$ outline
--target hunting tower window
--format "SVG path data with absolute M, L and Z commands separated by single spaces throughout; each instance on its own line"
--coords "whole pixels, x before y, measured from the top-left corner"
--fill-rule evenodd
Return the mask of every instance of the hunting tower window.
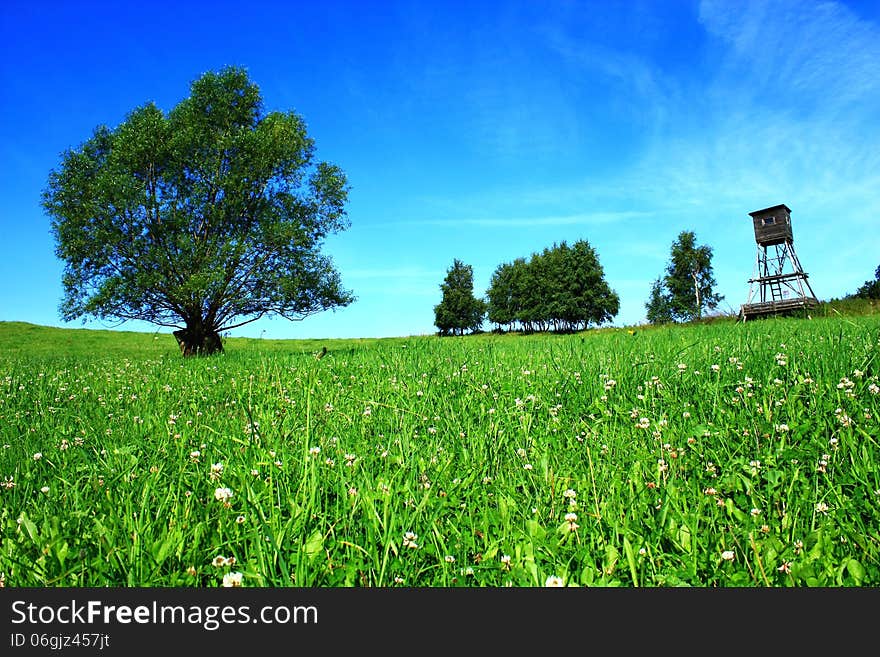
M 769 225 L 774 225 L 775 223 L 775 218 L 774 216 L 764 217 L 762 224 L 766 226 Z

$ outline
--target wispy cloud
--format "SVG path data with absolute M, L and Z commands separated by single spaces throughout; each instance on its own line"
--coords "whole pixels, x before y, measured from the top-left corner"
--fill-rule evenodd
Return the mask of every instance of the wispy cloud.
M 434 226 L 454 228 L 464 226 L 468 226 L 492 228 L 517 228 L 555 226 L 573 226 L 578 225 L 591 226 L 608 225 L 643 217 L 649 213 L 637 211 L 625 211 L 621 212 L 596 212 L 547 216 L 519 217 L 457 217 L 445 219 L 435 219 L 409 220 L 397 222 L 391 222 L 391 225 L 422 226 Z

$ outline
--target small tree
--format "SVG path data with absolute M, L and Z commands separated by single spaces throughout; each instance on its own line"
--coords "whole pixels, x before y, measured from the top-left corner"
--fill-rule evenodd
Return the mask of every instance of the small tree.
M 880 266 L 878 266 L 875 272 L 875 279 L 866 281 L 854 294 L 853 296 L 857 298 L 872 299 L 880 299 Z
M 669 316 L 675 321 L 687 321 L 700 318 L 705 309 L 714 309 L 724 297 L 714 292 L 715 281 L 711 264 L 712 250 L 708 245 L 698 246 L 694 231 L 682 231 L 672 245 L 665 275 L 662 280 L 665 293 L 656 284 L 648 304 L 655 300 L 654 307 L 659 318 Z
M 659 324 L 668 323 L 673 321 L 672 312 L 670 305 L 669 300 L 664 292 L 662 279 L 658 277 L 653 283 L 650 296 L 646 306 L 646 317 L 649 323 L 654 324 Z
M 60 170 L 51 172 L 42 200 L 56 241 L 56 253 L 65 263 L 61 316 L 67 321 L 84 316 L 145 321 L 173 328 L 184 355 L 208 354 L 223 350 L 219 333 L 274 314 L 292 320 L 351 303 L 355 298 L 344 288 L 330 260 L 319 252 L 325 236 L 346 229 L 347 182 L 343 171 L 330 163 L 315 161 L 313 140 L 308 137 L 303 119 L 294 113 L 264 112 L 259 90 L 242 69 L 229 67 L 217 73 L 207 73 L 192 83 L 190 95 L 166 114 L 151 102 L 135 110 L 114 130 L 100 125 L 88 141 L 63 154 Z
M 486 305 L 484 301 L 473 296 L 473 271 L 471 266 L 463 263 L 459 260 L 455 259 L 440 287 L 442 294 L 441 302 L 434 307 L 435 317 L 435 324 L 439 330 L 441 335 L 457 334 L 462 335 L 466 331 L 476 331 L 481 327 L 486 311 Z

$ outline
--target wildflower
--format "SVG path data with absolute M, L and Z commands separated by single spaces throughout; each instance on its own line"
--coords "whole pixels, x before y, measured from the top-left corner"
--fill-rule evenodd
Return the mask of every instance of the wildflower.
M 416 543 L 417 535 L 411 531 L 407 531 L 404 535 L 403 546 L 413 549 L 416 549 L 420 546 Z
M 195 567 L 191 565 L 186 570 L 186 574 L 192 577 L 194 577 L 197 573 L 196 569 Z
M 761 514 L 761 513 L 760 509 L 754 508 L 752 508 L 750 512 L 750 514 L 754 517 L 755 517 Z
M 789 574 L 791 571 L 791 563 L 786 561 L 781 564 L 777 569 L 777 570 L 786 574 Z
M 210 466 L 210 478 L 213 482 L 217 480 L 221 477 L 223 470 L 223 463 L 215 463 Z
M 577 495 L 576 491 L 573 491 L 575 490 L 569 488 L 563 492 L 563 497 L 567 499 L 575 499 Z
M 789 425 L 788 425 L 784 423 L 780 423 L 775 425 L 775 430 L 780 433 L 785 433 L 789 431 L 790 429 Z
M 724 560 L 728 561 L 732 561 L 733 560 L 735 555 L 733 550 L 726 550 L 721 553 L 721 558 Z
M 191 451 L 189 456 L 191 461 L 194 462 L 198 462 L 199 458 L 201 455 L 200 451 L 196 450 L 192 450 L 194 451 Z
M 555 575 L 551 575 L 547 577 L 545 583 L 545 587 L 564 587 L 564 580 L 560 577 Z
M 816 512 L 821 513 L 826 515 L 829 510 L 829 509 L 828 505 L 824 502 L 820 502 L 816 504 L 815 508 Z
M 451 564 L 455 562 L 455 557 L 452 555 L 447 555 L 444 557 L 444 561 Z
M 510 555 L 504 554 L 499 558 L 505 570 L 509 570 L 511 566 L 511 559 Z
M 49 486 L 44 486 L 40 489 L 42 493 L 48 493 L 50 490 Z
M 227 487 L 220 487 L 215 489 L 214 495 L 215 499 L 222 502 L 226 502 L 233 496 L 233 492 Z
M 243 515 L 238 515 L 235 521 L 238 524 L 243 524 L 246 520 L 245 516 Z
M 40 460 L 42 457 L 43 456 L 42 453 L 38 452 L 33 455 L 33 460 L 36 461 Z
M 1 487 L 8 490 L 13 488 L 17 485 L 11 476 L 6 476 L 0 484 L 0 488 Z
M 357 458 L 355 454 L 346 453 L 344 456 L 346 462 L 346 466 L 351 467 L 353 467 Z
M 215 567 L 222 567 L 226 565 L 227 561 L 226 557 L 221 555 L 217 555 L 212 561 L 212 565 Z
M 527 463 L 523 466 L 525 470 L 532 470 L 533 468 L 532 464 L 528 463 Z
M 240 572 L 232 572 L 224 574 L 223 578 L 222 587 L 241 587 L 243 578 L 243 574 Z
M 309 449 L 309 454 L 313 456 L 317 456 L 320 452 L 321 451 L 320 447 L 316 446 L 314 446 Z
M 404 579 L 404 578 L 398 575 L 394 577 L 394 582 L 397 584 L 403 584 L 405 580 Z

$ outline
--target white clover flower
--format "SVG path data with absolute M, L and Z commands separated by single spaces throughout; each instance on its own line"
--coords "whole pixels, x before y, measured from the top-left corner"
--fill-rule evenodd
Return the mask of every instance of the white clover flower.
M 243 578 L 243 574 L 240 572 L 232 572 L 224 574 L 222 584 L 223 587 L 241 587 Z
M 227 487 L 219 487 L 215 489 L 214 495 L 215 499 L 222 502 L 226 502 L 233 496 L 233 492 Z
M 403 546 L 413 549 L 417 549 L 419 547 L 416 541 L 418 537 L 415 533 L 411 531 L 407 531 L 404 535 L 403 542 Z
M 824 502 L 820 502 L 816 504 L 815 509 L 816 512 L 824 514 L 827 514 L 829 510 L 829 506 Z
M 37 461 L 43 458 L 41 457 L 43 456 L 41 452 L 38 452 L 33 455 L 33 460 L 36 461 Z
M 546 578 L 544 587 L 564 587 L 564 580 L 560 577 L 555 575 L 551 575 Z
M 727 561 L 731 561 L 735 558 L 735 554 L 733 550 L 726 550 L 721 553 L 721 557 L 722 559 Z

